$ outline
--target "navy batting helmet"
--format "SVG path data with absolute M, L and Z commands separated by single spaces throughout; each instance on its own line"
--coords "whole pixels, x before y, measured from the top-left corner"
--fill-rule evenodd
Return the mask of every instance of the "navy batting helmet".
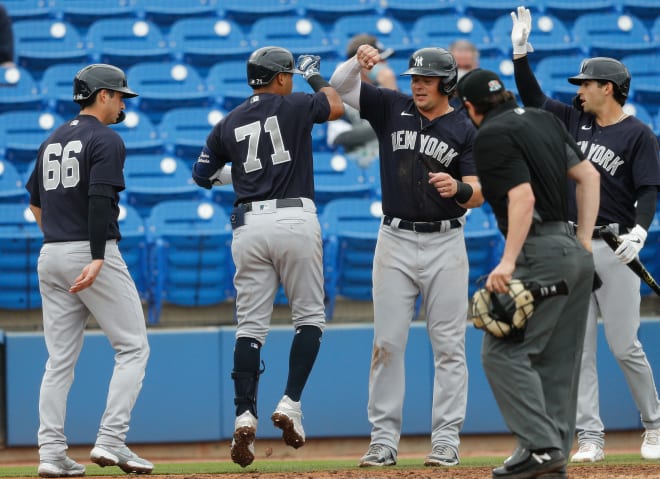
M 125 97 L 129 98 L 138 96 L 138 94 L 128 88 L 125 74 L 121 69 L 111 65 L 105 64 L 92 64 L 81 69 L 76 75 L 73 82 L 73 101 L 78 102 L 86 100 L 99 90 L 106 89 L 121 92 Z
M 572 84 L 579 85 L 586 80 L 595 80 L 608 81 L 613 83 L 615 87 L 624 98 L 627 98 L 629 91 L 631 79 L 631 75 L 623 63 L 615 59 L 606 57 L 596 57 L 584 60 L 581 65 L 579 74 L 567 79 Z
M 438 77 L 442 78 L 440 85 L 440 91 L 446 95 L 450 95 L 455 90 L 457 83 L 457 66 L 453 55 L 445 49 L 437 47 L 427 47 L 415 51 L 411 56 L 409 60 L 409 68 L 400 75 L 414 75 Z
M 247 72 L 248 84 L 253 87 L 256 87 L 268 85 L 278 73 L 300 73 L 295 67 L 294 59 L 291 52 L 284 48 L 272 46 L 267 46 L 258 49 L 251 54 L 247 62 Z

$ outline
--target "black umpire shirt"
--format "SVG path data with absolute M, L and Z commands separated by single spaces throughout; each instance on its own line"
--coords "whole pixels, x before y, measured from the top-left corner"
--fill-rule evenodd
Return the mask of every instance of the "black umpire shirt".
M 514 99 L 499 106 L 487 113 L 477 133 L 473 147 L 473 152 L 484 197 L 491 205 L 501 231 L 506 236 L 508 228 L 507 219 L 508 191 L 520 184 L 530 183 L 535 197 L 535 211 L 543 221 L 568 221 L 567 190 L 567 170 L 583 160 L 582 153 L 563 125 L 555 115 L 540 109 L 519 107 Z

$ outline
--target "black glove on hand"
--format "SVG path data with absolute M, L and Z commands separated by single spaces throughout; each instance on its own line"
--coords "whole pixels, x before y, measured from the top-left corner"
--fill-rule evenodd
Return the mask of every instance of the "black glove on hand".
M 298 57 L 297 69 L 302 73 L 304 79 L 307 80 L 312 76 L 320 74 L 320 63 L 321 59 L 320 56 L 314 55 L 305 54 Z

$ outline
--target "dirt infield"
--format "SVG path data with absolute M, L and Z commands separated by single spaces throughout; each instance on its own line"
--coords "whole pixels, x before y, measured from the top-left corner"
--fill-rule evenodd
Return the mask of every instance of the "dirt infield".
M 357 462 L 368 446 L 369 438 L 353 438 L 331 439 L 309 438 L 305 446 L 297 450 L 285 446 L 281 440 L 257 440 L 255 449 L 256 459 L 252 466 L 244 470 L 236 466 L 236 473 L 217 474 L 158 475 L 158 464 L 170 462 L 231 462 L 229 455 L 230 441 L 187 444 L 135 444 L 130 446 L 138 453 L 156 463 L 156 473 L 149 477 L 156 479 L 342 479 L 385 478 L 404 479 L 490 479 L 492 467 L 496 467 L 499 463 L 482 467 L 431 468 L 422 466 L 424 457 L 430 451 L 430 439 L 426 436 L 407 437 L 403 436 L 399 448 L 399 459 L 419 460 L 420 467 L 361 468 L 323 471 L 266 473 L 259 470 L 259 461 L 291 461 L 331 459 L 344 459 Z M 568 477 L 572 479 L 610 479 L 647 478 L 660 479 L 660 461 L 633 465 L 606 464 L 582 465 L 569 465 Z M 492 457 L 504 459 L 516 447 L 513 437 L 506 435 L 469 435 L 461 437 L 460 453 L 462 458 L 475 457 Z M 641 442 L 641 431 L 612 432 L 607 435 L 606 454 L 638 453 Z M 36 448 L 21 447 L 0 449 L 0 465 L 33 464 L 36 468 L 38 457 Z M 71 446 L 68 452 L 72 458 L 84 464 L 89 464 L 89 453 L 91 446 Z M 100 479 L 107 479 L 111 476 L 96 476 Z M 128 477 L 117 470 L 121 477 Z

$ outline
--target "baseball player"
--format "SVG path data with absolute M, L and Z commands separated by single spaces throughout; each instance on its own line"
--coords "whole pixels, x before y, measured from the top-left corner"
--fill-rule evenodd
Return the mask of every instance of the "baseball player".
M 359 47 L 355 56 L 338 66 L 330 80 L 347 104 L 359 110 L 362 117 L 368 120 L 378 135 L 382 192 L 383 222 L 379 231 L 373 267 L 374 338 L 369 389 L 368 416 L 372 426 L 370 447 L 360 461 L 360 466 L 385 466 L 395 464 L 401 429 L 404 394 L 404 353 L 417 298 L 420 294 L 424 300 L 428 331 L 433 351 L 435 368 L 432 419 L 432 451 L 425 460 L 426 466 L 452 466 L 458 464 L 459 431 L 463 423 L 466 408 L 467 374 L 464 345 L 467 309 L 468 263 L 462 227 L 466 208 L 478 207 L 483 201 L 472 155 L 473 126 L 465 115 L 453 110 L 447 100 L 456 87 L 457 70 L 454 58 L 442 48 L 421 48 L 410 57 L 408 69 L 401 75 L 411 76 L 412 96 L 388 89 L 381 89 L 360 80 L 361 68 L 373 68 L 381 59 L 378 49 L 366 44 Z
M 592 294 L 580 377 L 577 424 L 579 450 L 571 459 L 577 462 L 604 460 L 604 426 L 599 416 L 598 385 L 596 362 L 597 318 L 602 317 L 609 346 L 624 374 L 640 413 L 645 432 L 640 454 L 646 459 L 660 459 L 660 403 L 651 368 L 637 335 L 640 322 L 640 279 L 625 265 L 638 256 L 655 213 L 660 173 L 657 138 L 649 128 L 633 116 L 626 114 L 622 108 L 628 96 L 631 77 L 625 66 L 616 59 L 600 57 L 583 60 L 579 74 L 567 80 L 578 87 L 572 106 L 564 104 L 544 96 L 529 66 L 526 52 L 531 51 L 528 40 L 531 29 L 531 13 L 522 6 L 512 13 L 513 25 L 511 36 L 514 50 L 515 77 L 520 96 L 525 105 L 541 107 L 555 114 L 562 120 L 585 154 L 601 175 L 600 207 L 597 222 L 598 227 L 608 225 L 621 235 L 623 243 L 614 253 L 594 230 L 593 248 L 596 271 L 604 284 Z M 575 221 L 575 198 L 571 198 L 571 220 Z
M 110 382 L 106 406 L 90 460 L 102 466 L 117 465 L 127 473 L 151 473 L 153 464 L 132 452 L 125 444 L 131 413 L 141 388 L 149 353 L 145 322 L 138 293 L 117 245 L 121 237 L 118 225 L 118 193 L 124 189 L 123 169 L 125 158 L 125 146 L 120 136 L 107 125 L 124 120 L 124 99 L 138 96 L 127 85 L 126 77 L 121 69 L 105 64 L 94 64 L 81 69 L 73 79 L 73 100 L 81 106 L 79 115 L 56 129 L 40 147 L 35 167 L 26 185 L 30 198 L 30 207 L 45 236 L 38 263 L 39 285 L 43 303 L 44 335 L 49 356 L 41 385 L 39 405 L 40 424 L 38 435 L 40 462 L 37 473 L 42 477 L 83 476 L 86 468 L 66 456 L 67 445 L 64 429 L 67 397 L 74 377 L 74 369 L 83 344 L 85 327 L 91 313 L 108 338 L 115 352 L 115 367 Z
M 521 337 L 499 338 L 486 333 L 482 345 L 482 363 L 488 380 L 505 422 L 517 439 L 518 448 L 501 466 L 493 470 L 492 478 L 566 478 L 566 460 L 572 444 L 576 408 L 577 380 L 588 310 L 588 298 L 594 276 L 594 264 L 591 252 L 591 235 L 598 210 L 599 176 L 559 120 L 549 113 L 535 108 L 519 108 L 512 93 L 506 90 L 496 73 L 476 68 L 458 82 L 458 94 L 471 118 L 479 127 L 474 144 L 474 155 L 484 194 L 497 218 L 498 225 L 506 239 L 502 256 L 498 264 L 488 276 L 485 287 L 490 291 L 507 294 L 509 282 L 514 278 L 546 285 L 565 281 L 568 294 L 554 297 L 534 306 L 534 314 Z M 580 224 L 577 237 L 568 221 L 567 192 L 567 177 L 576 181 Z
M 193 168 L 193 179 L 201 186 L 210 188 L 226 163 L 231 163 L 231 173 L 236 199 L 231 218 L 233 230 L 232 253 L 236 268 L 235 274 L 237 327 L 232 376 L 235 387 L 236 420 L 231 450 L 232 460 L 244 468 L 253 462 L 255 433 L 257 428 L 257 389 L 260 373 L 260 351 L 266 340 L 270 325 L 274 299 L 281 280 L 291 307 L 295 334 L 291 347 L 288 379 L 284 394 L 271 417 L 276 427 L 282 429 L 285 443 L 297 449 L 305 444 L 305 435 L 302 424 L 301 395 L 316 358 L 325 323 L 321 233 L 314 202 L 314 192 L 311 131 L 314 123 L 321 123 L 338 118 L 344 113 L 341 98 L 319 74 L 320 57 L 302 54 L 297 69 L 292 54 L 286 49 L 269 45 L 254 51 L 247 61 L 247 80 L 254 93 L 220 121 L 209 134 L 206 143 Z M 293 73 L 301 73 L 314 90 L 314 94 L 292 93 Z

